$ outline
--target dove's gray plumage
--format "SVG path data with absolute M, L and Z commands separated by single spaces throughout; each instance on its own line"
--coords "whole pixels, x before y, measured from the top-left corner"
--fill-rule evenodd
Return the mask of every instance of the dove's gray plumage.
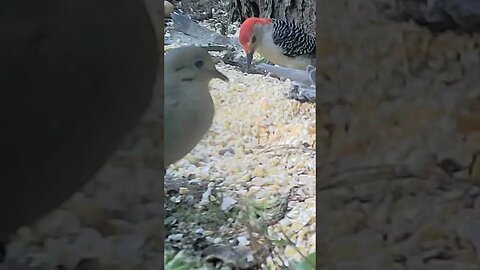
M 164 86 L 165 122 L 164 129 L 165 137 L 164 166 L 166 167 L 182 158 L 193 149 L 208 131 L 212 124 L 215 111 L 214 106 L 209 90 L 209 81 L 213 78 L 218 78 L 228 82 L 228 78 L 216 69 L 211 57 L 205 49 L 197 47 L 190 46 L 170 50 L 165 56 L 164 69 Z

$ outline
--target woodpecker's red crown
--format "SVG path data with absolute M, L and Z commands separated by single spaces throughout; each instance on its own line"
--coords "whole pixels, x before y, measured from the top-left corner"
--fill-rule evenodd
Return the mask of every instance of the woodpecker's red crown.
M 245 51 L 246 52 L 250 52 L 252 48 L 252 43 L 253 29 L 255 25 L 260 24 L 267 25 L 265 24 L 269 24 L 273 21 L 272 20 L 268 18 L 264 18 L 250 17 L 245 20 L 241 25 L 239 35 L 239 40 L 240 44 Z

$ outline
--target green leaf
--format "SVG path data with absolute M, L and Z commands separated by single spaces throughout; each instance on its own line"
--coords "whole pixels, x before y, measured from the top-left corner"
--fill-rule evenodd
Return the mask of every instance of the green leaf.
M 297 270 L 311 270 L 315 269 L 316 261 L 316 252 L 315 252 L 308 255 L 305 260 L 298 264 L 294 266 L 294 269 Z

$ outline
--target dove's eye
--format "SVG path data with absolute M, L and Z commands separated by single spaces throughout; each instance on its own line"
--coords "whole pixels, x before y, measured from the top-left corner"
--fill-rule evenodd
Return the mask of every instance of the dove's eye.
M 204 63 L 205 62 L 201 59 L 199 59 L 194 62 L 195 67 L 199 69 L 203 67 Z

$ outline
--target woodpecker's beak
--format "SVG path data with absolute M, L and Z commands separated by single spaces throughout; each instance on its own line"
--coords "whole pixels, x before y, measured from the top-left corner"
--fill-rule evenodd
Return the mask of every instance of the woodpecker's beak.
M 254 50 L 253 52 L 253 50 L 249 52 L 246 52 L 246 56 L 247 60 L 246 59 L 247 71 L 251 70 L 250 69 L 251 63 L 253 59 Z
M 213 78 L 217 78 L 223 80 L 223 81 L 228 83 L 229 81 L 228 77 L 226 76 L 215 68 L 211 71 L 211 73 Z

